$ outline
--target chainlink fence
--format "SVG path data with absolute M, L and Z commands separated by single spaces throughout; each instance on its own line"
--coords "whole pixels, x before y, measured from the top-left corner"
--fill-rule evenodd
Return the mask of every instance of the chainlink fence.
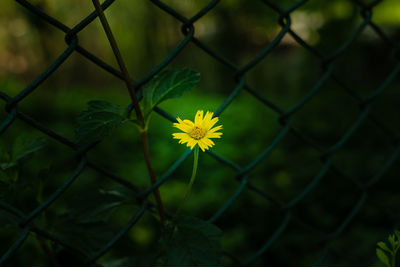
M 263 237 L 265 242 L 247 258 L 239 258 L 228 251 L 223 252 L 231 265 L 249 265 L 256 264 L 276 242 L 287 229 L 294 225 L 313 231 L 313 227 L 304 220 L 301 215 L 295 212 L 298 205 L 320 183 L 324 184 L 324 178 L 328 172 L 333 172 L 338 177 L 338 183 L 345 179 L 351 182 L 355 189 L 356 201 L 349 204 L 347 215 L 339 220 L 334 231 L 320 233 L 321 243 L 321 251 L 315 254 L 314 267 L 325 263 L 331 251 L 331 243 L 338 239 L 364 206 L 370 195 L 370 191 L 396 161 L 400 152 L 399 135 L 377 116 L 372 108 L 375 99 L 385 92 L 395 79 L 400 70 L 400 61 L 392 70 L 379 87 L 366 97 L 362 97 L 359 93 L 348 86 L 347 82 L 335 74 L 335 63 L 367 28 L 372 31 L 392 50 L 397 62 L 400 56 L 398 45 L 386 35 L 372 20 L 375 7 L 383 1 L 376 0 L 366 3 L 360 0 L 347 1 L 359 9 L 359 15 L 362 20 L 358 27 L 334 53 L 323 54 L 299 36 L 292 28 L 291 14 L 309 1 L 305 0 L 296 2 L 289 9 L 282 9 L 277 1 L 261 1 L 279 15 L 280 32 L 259 54 L 243 66 L 237 66 L 198 39 L 195 34 L 195 24 L 221 2 L 217 0 L 211 1 L 192 17 L 187 18 L 165 3 L 157 0 L 151 0 L 151 3 L 181 23 L 183 39 L 164 60 L 139 80 L 131 80 L 135 88 L 141 88 L 155 75 L 169 66 L 176 56 L 184 50 L 190 42 L 205 52 L 208 56 L 235 72 L 234 81 L 236 85 L 216 111 L 215 115 L 219 117 L 241 91 L 247 93 L 279 116 L 280 132 L 261 154 L 254 156 L 254 160 L 246 166 L 239 166 L 229 159 L 211 151 L 206 152 L 220 164 L 225 165 L 235 171 L 237 175 L 231 179 L 237 182 L 237 190 L 209 220 L 215 223 L 245 191 L 255 193 L 280 210 L 283 218 L 271 235 Z M 79 160 L 73 174 L 39 206 L 26 214 L 6 202 L 0 202 L 0 208 L 20 219 L 19 226 L 23 232 L 1 256 L 0 263 L 5 265 L 12 254 L 23 253 L 17 251 L 31 232 L 85 257 L 88 266 L 97 265 L 97 260 L 109 251 L 141 218 L 146 211 L 155 207 L 146 200 L 154 189 L 172 177 L 174 172 L 191 153 L 187 150 L 154 185 L 144 190 L 90 161 L 80 147 L 67 138 L 46 127 L 28 115 L 18 110 L 18 104 L 23 101 L 29 101 L 29 95 L 36 90 L 40 90 L 40 85 L 74 53 L 78 53 L 105 71 L 123 80 L 121 72 L 103 61 L 79 44 L 78 34 L 97 18 L 96 12 L 91 13 L 72 29 L 26 0 L 15 0 L 26 10 L 65 33 L 65 40 L 67 47 L 45 71 L 15 96 L 10 96 L 0 91 L 0 97 L 6 104 L 7 117 L 1 122 L 0 133 L 5 132 L 14 121 L 21 120 L 37 130 L 75 151 Z M 90 255 L 68 244 L 48 231 L 35 226 L 34 220 L 60 197 L 76 180 L 85 168 L 90 168 L 134 192 L 141 207 L 132 217 L 125 227 L 96 253 Z M 304 49 L 305 53 L 311 53 L 320 64 L 322 73 L 307 93 L 292 108 L 285 110 L 264 97 L 246 81 L 247 73 L 267 58 L 285 36 L 290 36 Z M 305 187 L 290 202 L 284 202 L 271 195 L 255 184 L 248 177 L 251 172 L 261 164 L 268 164 L 266 158 L 282 141 L 288 135 L 294 135 L 305 144 L 313 148 L 319 155 L 322 166 Z M 326 149 L 290 123 L 292 116 L 310 101 L 321 90 L 327 81 L 333 82 L 358 103 L 359 113 L 355 121 L 335 144 Z M 378 171 L 370 177 L 368 181 L 361 183 L 345 172 L 331 160 L 333 155 L 341 149 L 365 121 L 370 121 L 377 128 L 383 132 L 392 145 L 392 150 Z M 156 107 L 156 112 L 172 123 L 176 119 L 166 111 Z M 104 11 L 113 4 L 115 0 L 107 0 L 101 5 Z

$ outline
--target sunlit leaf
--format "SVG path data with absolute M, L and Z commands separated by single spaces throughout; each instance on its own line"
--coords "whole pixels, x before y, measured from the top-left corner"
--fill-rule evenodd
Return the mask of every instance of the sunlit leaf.
M 388 267 L 390 267 L 389 258 L 387 256 L 381 249 L 377 248 L 376 251 L 376 253 L 381 262 L 387 266 Z
M 394 235 L 389 235 L 388 240 L 392 247 L 393 248 L 395 248 L 396 244 L 395 237 Z
M 400 231 L 396 230 L 394 231 L 397 238 L 397 241 L 400 242 Z
M 378 242 L 377 245 L 378 246 L 384 250 L 388 252 L 392 252 L 391 251 L 384 242 Z

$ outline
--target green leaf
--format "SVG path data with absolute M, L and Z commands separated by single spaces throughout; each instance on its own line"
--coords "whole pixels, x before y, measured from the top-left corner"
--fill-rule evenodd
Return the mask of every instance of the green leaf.
M 378 244 L 378 248 L 379 247 L 384 250 L 390 253 L 393 252 L 388 247 L 385 242 L 378 242 L 377 246 Z
M 80 113 L 77 119 L 77 125 L 75 129 L 75 142 L 81 145 L 86 145 L 101 140 L 105 137 L 111 134 L 114 129 L 123 123 L 127 121 L 126 112 L 124 108 L 118 105 L 103 101 L 89 101 L 88 104 L 88 109 Z
M 133 203 L 132 196 L 127 196 L 123 191 L 115 190 L 111 191 L 101 190 L 92 190 L 69 200 L 69 206 L 66 211 L 61 212 L 56 215 L 51 223 L 54 234 L 65 242 L 82 250 L 88 253 L 94 253 L 100 249 L 115 236 L 119 229 L 115 227 L 115 224 L 110 223 L 109 220 L 122 205 Z
M 396 235 L 398 240 L 400 240 L 400 231 L 396 230 L 393 232 L 395 232 L 395 236 Z
M 0 182 L 7 184 L 15 183 L 18 179 L 19 175 L 19 169 L 16 167 L 8 167 L 4 170 L 2 170 L 2 167 L 5 165 L 0 164 L 1 168 L 0 166 Z
M 27 135 L 18 136 L 12 146 L 11 153 L 7 156 L 3 150 L 0 164 L 0 168 L 4 171 L 13 167 L 15 167 L 23 161 L 31 157 L 34 153 L 43 148 L 46 144 L 46 138 L 38 138 L 34 139 Z
M 34 153 L 43 148 L 46 144 L 46 139 L 44 138 L 31 139 L 30 137 L 22 136 L 21 137 L 17 139 L 13 147 L 13 150 L 12 157 L 14 161 L 20 161 L 30 156 Z
M 378 246 L 382 249 L 388 252 L 392 252 L 391 251 L 387 246 L 386 243 L 382 242 L 378 242 L 377 245 Z
M 164 266 L 168 266 L 173 267 L 177 266 L 184 267 L 209 267 L 220 266 L 222 251 L 219 241 L 222 235 L 221 230 L 214 225 L 196 218 L 188 217 L 184 217 L 176 224 L 167 225 L 160 242 L 161 244 L 163 258 Z
M 391 267 L 390 266 L 389 260 L 387 256 L 381 249 L 377 248 L 376 251 L 376 253 L 381 262 L 387 266 L 387 267 Z
M 95 253 L 105 245 L 109 241 L 114 237 L 117 232 L 115 228 L 101 222 L 95 223 L 80 223 L 75 221 L 69 220 L 60 220 L 53 228 L 51 232 L 57 237 L 67 244 L 76 248 L 86 253 L 87 254 L 91 254 Z
M 121 192 L 114 190 L 110 191 L 99 189 L 101 190 L 93 190 L 85 194 L 79 195 L 74 198 L 70 200 L 70 209 L 66 212 L 67 218 L 76 221 L 80 223 L 90 223 L 107 222 L 110 217 L 116 209 L 125 204 L 132 203 L 132 199 L 125 195 Z
M 3 146 L 0 150 L 0 182 L 7 184 L 15 183 L 18 179 L 21 168 L 24 162 L 34 155 L 33 154 L 43 148 L 46 144 L 46 138 L 34 138 L 30 135 L 22 134 L 16 138 L 12 145 L 7 149 Z
M 167 99 L 172 98 L 176 98 L 180 97 L 184 93 L 193 90 L 195 86 L 200 80 L 200 74 L 193 70 L 186 68 L 182 69 L 178 68 L 174 68 L 169 70 L 164 71 L 154 77 L 145 87 L 143 92 L 143 96 L 144 114 L 147 117 L 155 106 L 161 102 Z
M 393 248 L 395 248 L 396 244 L 395 237 L 394 235 L 389 235 L 388 240 L 392 247 Z

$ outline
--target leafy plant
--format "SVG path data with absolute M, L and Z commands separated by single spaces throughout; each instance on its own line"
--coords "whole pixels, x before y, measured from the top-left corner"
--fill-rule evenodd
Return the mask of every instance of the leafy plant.
M 394 234 L 389 235 L 388 240 L 390 246 L 389 246 L 384 242 L 381 241 L 377 243 L 378 248 L 376 249 L 376 253 L 378 257 L 383 264 L 388 267 L 395 267 L 396 265 L 396 260 L 397 252 L 400 248 L 400 231 L 395 230 Z
M 143 89 L 143 98 L 139 109 L 134 112 L 140 115 L 138 118 L 131 118 L 127 109 L 115 104 L 102 101 L 92 101 L 88 103 L 88 109 L 80 113 L 77 119 L 77 126 L 75 130 L 75 141 L 80 145 L 87 145 L 101 140 L 112 133 L 114 129 L 127 122 L 131 122 L 135 124 L 141 133 L 145 157 L 150 161 L 147 145 L 147 128 L 152 110 L 159 104 L 167 99 L 180 97 L 183 93 L 193 90 L 200 78 L 200 74 L 190 69 L 173 68 L 162 72 L 154 77 Z M 160 213 L 160 219 L 164 226 L 163 233 L 158 246 L 150 257 L 152 261 L 158 260 L 158 265 L 165 266 L 181 266 L 185 267 L 200 266 L 214 267 L 219 266 L 222 253 L 219 241 L 222 233 L 218 228 L 210 223 L 191 217 L 176 217 L 171 221 L 164 221 Z M 84 206 L 69 214 L 63 222 L 63 227 L 59 227 L 61 234 L 66 233 L 67 237 L 73 237 L 72 243 L 77 242 L 85 233 L 72 234 L 70 227 L 76 224 L 92 224 L 101 225 L 103 219 L 110 215 L 114 209 L 124 203 L 116 191 L 112 195 L 108 192 L 103 200 L 99 202 L 94 201 L 90 207 Z M 110 262 L 108 266 L 123 266 L 142 261 L 142 257 L 133 257 Z M 94 241 L 81 249 L 88 250 L 101 240 L 94 240 Z M 82 218 L 81 213 L 88 215 Z M 88 236 L 89 241 L 94 239 Z M 141 262 L 141 266 L 147 265 Z M 157 203 L 159 208 L 161 203 Z M 140 116 L 143 116 L 141 122 Z

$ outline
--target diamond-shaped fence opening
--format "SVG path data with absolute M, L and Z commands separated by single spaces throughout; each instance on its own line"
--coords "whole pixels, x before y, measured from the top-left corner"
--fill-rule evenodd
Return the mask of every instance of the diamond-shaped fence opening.
M 357 13 L 351 21 L 343 19 L 342 29 L 332 29 L 332 23 L 321 29 L 315 28 L 325 20 L 318 12 L 311 14 L 299 12 L 307 5 L 316 5 L 315 9 L 324 9 L 325 2 L 319 6 L 311 1 L 262 1 L 244 4 L 241 9 L 219 9 L 226 1 L 210 1 L 189 18 L 184 13 L 184 4 L 173 6 L 177 2 L 151 0 L 151 10 L 173 21 L 179 27 L 173 33 L 181 31 L 181 37 L 173 36 L 167 42 L 170 47 L 154 54 L 158 57 L 168 50 L 162 61 L 138 79 L 132 81 L 133 86 L 140 88 L 159 72 L 167 68 L 182 54 L 203 57 L 209 68 L 218 70 L 226 80 L 218 80 L 216 87 L 222 87 L 223 98 L 214 112 L 223 119 L 225 113 L 244 113 L 237 117 L 248 119 L 253 126 L 241 146 L 230 144 L 231 155 L 218 153 L 218 149 L 206 152 L 204 166 L 217 167 L 221 175 L 229 175 L 229 185 L 203 183 L 203 187 L 220 186 L 225 201 L 216 208 L 212 200 L 208 202 L 213 208 L 207 210 L 205 219 L 218 225 L 224 232 L 224 265 L 312 266 L 342 264 L 339 266 L 371 266 L 376 261 L 373 247 L 363 248 L 363 231 L 376 231 L 368 241 L 379 237 L 383 230 L 376 227 L 383 221 L 392 228 L 398 226 L 399 217 L 393 209 L 397 191 L 392 168 L 396 163 L 400 152 L 397 115 L 398 109 L 398 75 L 400 68 L 398 44 L 374 22 L 374 12 L 384 1 L 337 1 Z M 190 155 L 190 151 L 186 151 L 174 162 L 158 164 L 168 171 L 160 175 L 156 185 L 144 189 L 145 168 L 138 169 L 135 180 L 125 179 L 126 171 L 114 171 L 125 166 L 124 161 L 110 169 L 106 158 L 102 163 L 91 160 L 91 151 L 112 154 L 120 139 L 108 138 L 104 142 L 113 144 L 104 148 L 93 147 L 84 152 L 72 141 L 19 109 L 71 56 L 78 54 L 94 68 L 123 80 L 123 73 L 105 61 L 89 47 L 80 44 L 79 37 L 97 17 L 95 10 L 72 28 L 29 1 L 16 0 L 20 7 L 40 21 L 51 25 L 65 36 L 65 47 L 52 64 L 24 88 L 12 96 L 0 91 L 6 114 L 0 125 L 0 133 L 4 135 L 16 124 L 22 122 L 63 145 L 56 149 L 67 150 L 77 160 L 65 159 L 69 175 L 61 184 L 53 185 L 40 201 L 40 205 L 21 210 L 16 204 L 4 199 L 0 202 L 0 209 L 14 219 L 13 242 L 1 243 L 2 253 L 0 263 L 6 265 L 19 255 L 24 255 L 25 246 L 34 235 L 46 251 L 45 242 L 50 241 L 57 248 L 82 258 L 86 265 L 102 265 L 101 258 L 107 254 L 120 255 L 112 249 L 128 235 L 135 233 L 135 226 L 149 220 L 143 216 L 147 211 L 154 212 L 152 201 L 147 199 L 157 186 L 166 195 L 168 186 L 175 186 L 176 172 L 180 176 L 187 175 L 179 169 Z M 72 239 L 41 227 L 44 212 L 51 213 L 58 199 L 68 195 L 83 173 L 91 178 L 86 182 L 95 184 L 96 177 L 118 184 L 138 200 L 133 214 L 118 217 L 120 228 L 112 230 L 107 240 L 99 240 L 95 250 L 74 246 L 73 242 L 85 243 L 85 237 Z M 243 33 L 244 39 L 228 40 L 220 47 L 231 46 L 241 50 L 244 57 L 239 60 L 226 56 L 229 52 L 216 49 L 209 41 L 207 33 L 222 27 L 233 26 L 224 22 L 224 17 L 238 17 L 236 24 Z M 388 64 L 381 67 L 370 65 L 380 59 L 380 52 L 375 56 L 372 41 L 363 41 L 364 46 L 354 46 L 361 37 L 384 43 Z M 240 99 L 263 107 L 264 120 L 252 110 L 239 110 L 234 108 Z M 299 50 L 298 54 L 309 59 L 305 61 L 280 61 L 276 59 L 291 57 L 292 48 Z M 169 123 L 175 120 L 166 108 L 157 107 L 156 112 Z M 298 22 L 310 15 L 311 31 L 305 32 Z M 136 38 L 155 38 L 149 25 Z M 380 84 L 370 83 L 369 71 L 378 71 Z M 264 21 L 272 21 L 281 28 L 268 28 L 259 13 L 269 13 Z M 296 91 L 292 92 L 284 87 L 290 83 L 289 76 L 294 78 Z M 261 76 L 280 75 L 270 83 L 265 80 L 256 80 Z M 114 4 L 114 0 L 106 0 L 102 5 L 103 11 Z M 249 21 L 240 21 L 237 11 L 245 13 Z M 322 39 L 327 33 L 338 34 L 337 38 Z M 382 97 L 389 94 L 390 102 L 386 108 Z M 352 66 L 363 69 L 349 76 Z M 251 38 L 256 47 L 251 47 L 245 38 Z M 350 55 L 361 48 L 356 60 Z M 335 40 L 324 47 L 315 44 Z M 211 84 L 218 74 L 210 74 Z M 237 228 L 241 229 L 245 236 L 238 236 Z M 252 20 L 251 13 L 258 13 L 258 18 Z M 305 67 L 295 62 L 308 62 Z M 91 192 L 75 192 L 86 196 Z M 247 28 L 261 22 L 257 28 Z M 276 53 L 284 57 L 271 57 Z M 315 37 L 319 30 L 322 37 Z M 229 127 L 226 134 L 229 141 Z M 376 208 L 365 209 L 367 205 Z M 202 194 L 195 190 L 193 194 Z

